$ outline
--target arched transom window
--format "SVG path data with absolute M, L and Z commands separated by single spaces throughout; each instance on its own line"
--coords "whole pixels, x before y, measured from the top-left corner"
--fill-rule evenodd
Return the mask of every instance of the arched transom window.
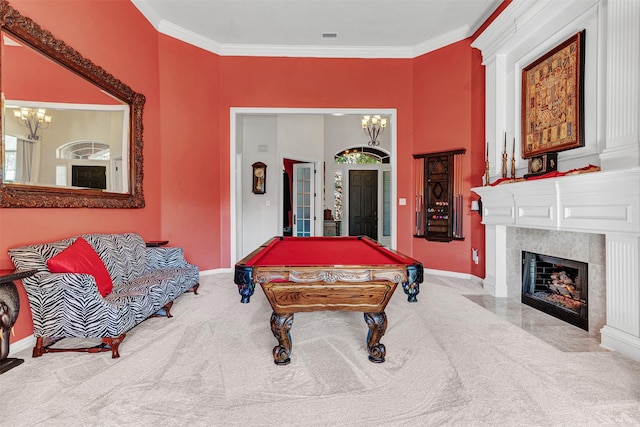
M 380 163 L 389 164 L 389 154 L 382 150 L 371 147 L 353 147 L 344 150 L 336 154 L 333 160 L 337 163 L 362 164 L 382 164 Z
M 94 141 L 86 141 L 76 141 L 65 144 L 61 146 L 57 149 L 57 158 L 62 159 L 73 159 L 96 160 L 110 160 L 110 148 L 109 144 L 102 143 Z

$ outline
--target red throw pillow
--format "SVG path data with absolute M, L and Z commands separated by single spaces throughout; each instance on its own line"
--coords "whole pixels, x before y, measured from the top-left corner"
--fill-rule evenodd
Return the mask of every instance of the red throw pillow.
M 78 273 L 89 274 L 94 276 L 99 292 L 103 297 L 109 294 L 113 288 L 113 284 L 110 276 L 102 260 L 88 242 L 79 236 L 74 243 L 57 255 L 46 261 L 50 272 L 55 273 Z

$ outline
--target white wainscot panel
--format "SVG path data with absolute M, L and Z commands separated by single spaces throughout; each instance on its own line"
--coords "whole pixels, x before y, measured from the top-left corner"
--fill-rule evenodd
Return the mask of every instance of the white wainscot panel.
M 483 208 L 483 223 L 486 224 L 502 224 L 500 225 L 513 224 L 514 222 L 514 209 L 513 205 L 490 205 Z
M 559 223 L 561 229 L 588 232 L 604 233 L 609 232 L 623 232 L 638 233 L 640 229 L 640 180 L 637 173 L 629 173 L 625 174 L 619 172 L 615 173 L 597 173 L 558 181 L 559 195 L 559 210 L 560 214 Z
M 483 205 L 482 207 L 483 223 L 488 225 L 495 224 L 506 225 L 515 223 L 515 217 L 513 195 L 509 192 L 499 187 L 492 187 L 488 186 L 478 188 L 472 190 L 481 196 Z
M 557 228 L 557 192 L 555 182 L 551 181 L 544 181 L 540 180 L 527 183 L 519 183 L 513 187 L 514 198 L 517 211 L 516 222 L 517 226 L 525 227 L 551 229 Z M 532 186 L 525 184 L 534 184 Z

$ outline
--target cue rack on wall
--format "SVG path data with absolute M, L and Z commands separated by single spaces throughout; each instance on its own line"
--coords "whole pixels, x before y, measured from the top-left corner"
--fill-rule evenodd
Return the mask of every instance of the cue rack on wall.
M 463 202 L 462 155 L 466 152 L 465 148 L 449 151 L 414 155 L 415 171 L 416 178 L 415 183 L 415 230 L 414 237 L 420 237 L 432 241 L 446 242 L 464 239 L 462 226 L 463 210 Z

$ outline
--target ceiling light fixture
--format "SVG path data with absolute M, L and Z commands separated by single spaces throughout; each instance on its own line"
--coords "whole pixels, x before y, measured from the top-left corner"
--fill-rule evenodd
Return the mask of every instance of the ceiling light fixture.
M 370 116 L 363 116 L 362 122 L 362 126 L 364 133 L 368 136 L 370 140 L 368 143 L 369 146 L 376 146 L 380 145 L 380 141 L 378 139 L 379 135 L 383 133 L 387 125 L 387 119 L 381 117 L 380 115 Z
M 14 110 L 14 116 L 20 125 L 27 128 L 30 133 L 26 136 L 30 140 L 37 141 L 41 139 L 41 136 L 37 134 L 39 130 L 47 129 L 52 121 L 52 117 L 50 115 L 46 115 L 46 109 L 40 108 L 32 108 L 22 107 L 22 108 Z

